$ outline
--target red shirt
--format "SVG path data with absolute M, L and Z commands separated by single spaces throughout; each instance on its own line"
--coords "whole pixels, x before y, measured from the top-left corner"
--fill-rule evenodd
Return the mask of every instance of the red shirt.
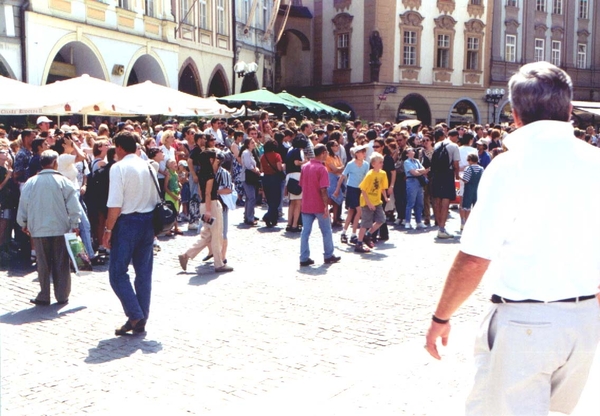
M 272 175 L 278 172 L 272 168 L 277 168 L 277 164 L 282 162 L 281 156 L 276 152 L 269 152 L 264 154 L 263 154 L 260 160 L 260 165 L 265 175 Z
M 324 213 L 325 207 L 321 193 L 322 188 L 328 189 L 329 185 L 329 176 L 325 165 L 320 161 L 316 159 L 312 159 L 310 162 L 302 166 L 300 182 L 302 189 L 302 201 L 301 212 L 308 214 L 320 214 Z

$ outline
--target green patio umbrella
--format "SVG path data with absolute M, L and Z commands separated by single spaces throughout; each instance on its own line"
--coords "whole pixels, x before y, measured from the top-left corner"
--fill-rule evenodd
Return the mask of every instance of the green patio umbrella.
M 280 96 L 285 100 L 286 100 L 295 104 L 295 109 L 299 111 L 307 110 L 312 111 L 312 109 L 308 107 L 307 106 L 301 99 L 289 93 L 284 90 L 276 95 Z
M 312 112 L 319 113 L 324 112 L 333 116 L 340 116 L 348 118 L 349 114 L 342 111 L 336 108 L 320 102 L 311 99 L 304 96 L 298 99 L 307 106 Z
M 268 106 L 279 105 L 284 106 L 290 109 L 296 107 L 297 104 L 269 91 L 265 88 L 261 89 L 222 97 L 218 97 L 216 101 L 221 101 L 229 103 L 233 102 L 252 103 L 257 106 Z

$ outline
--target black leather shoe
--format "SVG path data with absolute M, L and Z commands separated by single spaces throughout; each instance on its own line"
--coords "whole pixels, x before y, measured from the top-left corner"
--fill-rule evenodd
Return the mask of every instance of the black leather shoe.
M 50 305 L 50 301 L 46 301 L 40 300 L 33 298 L 35 299 L 30 299 L 30 303 L 40 306 L 48 306 Z
M 313 260 L 309 258 L 309 259 L 300 262 L 300 266 L 303 267 L 309 266 L 314 264 L 315 263 L 314 260 Z
M 331 264 L 339 262 L 341 259 L 341 257 L 333 255 L 334 256 L 332 256 L 328 258 L 324 259 L 324 263 L 327 264 Z
M 115 331 L 115 335 L 121 336 L 123 335 L 127 335 L 130 331 L 134 334 L 140 334 L 145 332 L 145 325 L 146 321 L 145 319 L 141 319 L 134 325 L 133 326 L 129 320 L 121 327 L 116 330 Z

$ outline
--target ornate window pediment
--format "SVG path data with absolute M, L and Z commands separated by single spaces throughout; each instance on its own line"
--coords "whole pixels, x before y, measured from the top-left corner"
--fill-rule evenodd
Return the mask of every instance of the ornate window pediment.
M 515 19 L 509 19 L 505 21 L 505 25 L 507 32 L 512 33 L 516 33 L 518 28 L 520 25 L 520 23 Z
M 553 39 L 557 40 L 561 40 L 563 38 L 564 34 L 564 28 L 559 26 L 555 26 L 551 28 L 551 30 Z
M 401 25 L 417 27 L 422 27 L 421 23 L 425 19 L 419 14 L 421 13 L 410 11 L 408 11 L 401 15 L 400 16 Z
M 476 19 L 472 19 L 465 23 L 465 25 L 466 31 L 472 33 L 483 33 L 483 31 L 485 27 L 484 23 L 480 20 Z
M 548 28 L 545 24 L 541 23 L 535 25 L 534 28 L 536 36 L 540 37 L 544 37 Z
M 481 4 L 474 4 L 470 1 L 467 7 L 467 12 L 469 16 L 476 17 L 480 18 L 484 13 L 485 9 L 483 5 Z
M 342 32 L 350 31 L 352 26 L 353 16 L 347 13 L 340 13 L 333 18 L 332 21 L 334 24 L 336 32 L 337 31 L 344 31 Z
M 582 29 L 577 32 L 578 38 L 578 42 L 582 43 L 586 43 L 590 34 L 590 32 L 586 29 Z
M 434 20 L 437 29 L 446 30 L 454 30 L 454 28 L 456 24 L 457 23 L 455 19 L 448 15 L 441 15 L 441 16 L 435 19 Z

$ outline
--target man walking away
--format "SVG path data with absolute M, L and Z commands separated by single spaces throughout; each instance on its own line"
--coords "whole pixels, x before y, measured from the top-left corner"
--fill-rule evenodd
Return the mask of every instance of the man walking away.
M 477 287 L 486 271 L 492 281 L 490 285 L 492 305 L 483 322 L 476 341 L 475 358 L 477 370 L 473 389 L 467 401 L 466 415 L 546 415 L 551 411 L 569 414 L 575 407 L 585 384 L 600 337 L 600 306 L 595 296 L 600 284 L 600 235 L 600 216 L 592 215 L 586 221 L 586 227 L 550 227 L 555 218 L 578 218 L 581 205 L 591 212 L 600 211 L 600 193 L 589 191 L 597 187 L 597 172 L 600 165 L 600 151 L 573 137 L 573 127 L 569 122 L 573 87 L 569 74 L 548 62 L 536 62 L 522 67 L 509 81 L 510 101 L 517 130 L 506 138 L 505 144 L 509 151 L 499 156 L 489 165 L 481 179 L 477 205 L 466 224 L 459 252 L 450 271 L 426 338 L 426 349 L 434 358 L 440 358 L 436 343 L 439 337 L 446 346 L 450 331 L 449 319 Z M 562 200 L 578 202 L 559 204 L 550 202 L 560 188 Z M 564 172 L 576 172 L 576 180 L 570 174 L 556 175 L 556 165 Z

